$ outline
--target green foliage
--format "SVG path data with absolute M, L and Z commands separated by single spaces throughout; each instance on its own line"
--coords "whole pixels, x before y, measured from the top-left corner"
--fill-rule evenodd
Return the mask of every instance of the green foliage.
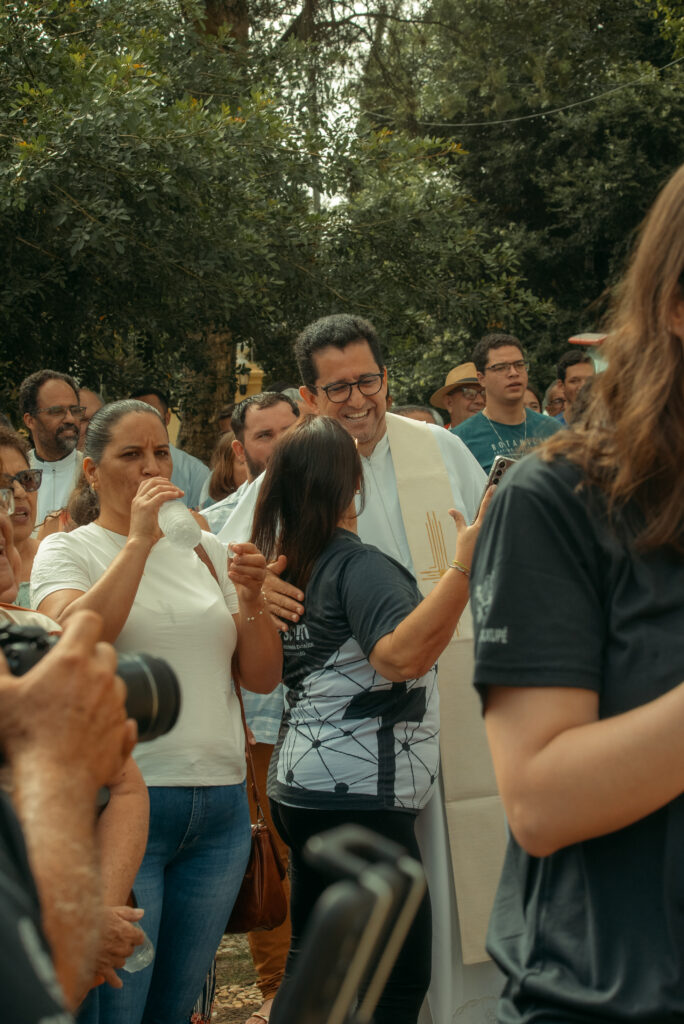
M 185 406 L 186 419 L 206 423 L 229 393 L 232 344 L 249 341 L 270 377 L 294 377 L 290 341 L 313 318 L 336 310 L 357 311 L 376 321 L 386 341 L 396 398 L 425 398 L 488 326 L 538 333 L 553 314 L 552 304 L 537 299 L 524 281 L 520 235 L 468 179 L 469 155 L 456 137 L 443 142 L 411 123 L 388 130 L 369 117 L 356 120 L 343 96 L 359 89 L 359 74 L 379 56 L 387 17 L 401 12 L 401 0 L 376 11 L 311 2 L 309 23 L 293 4 L 267 0 L 253 6 L 251 43 L 239 46 L 226 31 L 205 35 L 201 0 L 18 0 L 5 4 L 0 36 L 0 350 L 6 408 L 12 408 L 12 391 L 25 374 L 41 366 L 69 369 L 110 397 L 126 393 L 142 376 L 155 377 Z M 442 91 L 436 30 L 421 25 L 411 60 L 419 68 L 423 43 L 430 55 L 421 86 L 436 104 Z M 415 87 L 407 80 L 398 99 L 415 97 Z M 370 69 L 364 89 L 374 89 Z
M 463 158 L 455 144 L 439 146 L 434 140 L 407 140 L 404 135 L 385 130 L 370 133 L 358 140 L 348 156 L 354 186 L 347 189 L 347 198 L 330 211 L 326 227 L 325 263 L 338 295 L 329 305 L 339 311 L 353 308 L 374 321 L 387 341 L 391 389 L 397 401 L 426 400 L 451 367 L 467 359 L 474 344 L 488 328 L 497 327 L 512 331 L 532 330 L 550 310 L 534 298 L 521 279 L 518 260 L 505 232 L 485 224 L 476 203 L 463 187 L 453 182 L 451 162 Z
M 420 138 L 438 134 L 459 143 L 464 155 L 451 166 L 454 187 L 465 187 L 478 203 L 481 223 L 504 232 L 517 251 L 519 271 L 534 294 L 552 304 L 553 311 L 531 341 L 548 377 L 570 333 L 598 328 L 606 307 L 605 292 L 621 271 L 634 231 L 661 184 L 682 160 L 681 127 L 684 117 L 684 64 L 661 69 L 682 55 L 681 3 L 656 0 L 579 0 L 571 5 L 551 5 L 542 0 L 432 0 L 416 24 L 390 24 L 368 65 L 361 103 L 376 125 L 398 126 Z
M 55 1 L 7 4 L 0 30 L 0 235 L 1 239 L 0 304 L 1 355 L 7 377 L 17 383 L 28 369 L 51 364 L 87 371 L 94 347 L 128 354 L 153 367 L 161 350 L 175 353 L 177 372 L 183 361 L 202 367 L 201 335 L 213 327 L 229 330 L 237 341 L 268 332 L 271 320 L 279 319 L 293 283 L 291 267 L 305 239 L 309 213 L 308 182 L 315 176 L 305 135 L 289 120 L 266 83 L 253 84 L 248 66 L 228 40 L 206 39 L 176 3 Z

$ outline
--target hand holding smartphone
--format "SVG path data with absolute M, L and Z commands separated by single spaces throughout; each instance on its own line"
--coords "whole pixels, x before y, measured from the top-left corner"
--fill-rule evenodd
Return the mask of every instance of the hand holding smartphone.
M 497 456 L 494 461 L 490 470 L 487 482 L 478 507 L 478 513 L 488 489 L 494 485 L 498 485 L 503 477 L 510 467 L 516 463 L 516 459 L 503 456 Z

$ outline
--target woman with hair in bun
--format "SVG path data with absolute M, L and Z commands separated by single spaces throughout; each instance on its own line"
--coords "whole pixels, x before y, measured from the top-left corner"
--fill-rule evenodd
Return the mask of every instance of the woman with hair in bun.
M 183 494 L 170 480 L 172 464 L 165 424 L 156 410 L 141 401 L 129 400 L 109 404 L 95 414 L 87 430 L 78 514 L 89 521 L 70 533 L 53 534 L 41 544 L 31 578 L 32 605 L 62 624 L 77 608 L 95 609 L 104 619 L 103 636 L 121 652 L 141 650 L 169 661 L 181 684 L 181 708 L 178 722 L 169 733 L 136 748 L 135 757 L 150 791 L 150 829 L 146 852 L 134 885 L 135 900 L 146 912 L 142 923 L 156 950 L 153 963 L 138 973 L 121 975 L 122 988 L 100 987 L 93 996 L 99 1004 L 86 1019 L 115 1024 L 138 1024 L 142 1021 L 186 1024 L 210 966 L 242 879 L 250 848 L 250 826 L 245 784 L 245 741 L 238 702 L 231 676 L 231 660 L 246 688 L 268 693 L 280 680 L 282 656 L 279 638 L 266 609 L 261 588 L 266 569 L 265 559 L 252 544 L 235 545 L 229 561 L 222 543 L 204 531 L 197 549 L 177 548 L 161 533 L 156 516 L 162 504 Z

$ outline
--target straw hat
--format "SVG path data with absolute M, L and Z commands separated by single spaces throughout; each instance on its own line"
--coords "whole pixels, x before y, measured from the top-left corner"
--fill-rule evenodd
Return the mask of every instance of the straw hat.
M 452 369 L 448 374 L 446 378 L 445 385 L 437 390 L 430 398 L 430 403 L 438 408 L 447 408 L 444 402 L 446 396 L 455 386 L 470 384 L 480 385 L 475 365 L 471 362 L 467 362 Z

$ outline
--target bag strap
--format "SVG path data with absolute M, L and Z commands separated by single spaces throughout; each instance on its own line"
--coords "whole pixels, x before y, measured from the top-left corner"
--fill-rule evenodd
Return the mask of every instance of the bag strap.
M 232 668 L 232 675 L 235 691 L 239 701 L 242 721 L 245 737 L 245 753 L 251 785 L 254 802 L 256 806 L 258 823 L 265 823 L 265 816 L 263 811 L 260 793 L 257 785 L 255 768 L 248 738 L 248 728 L 246 719 L 239 675 L 235 663 L 233 659 Z
M 239 703 L 245 739 L 245 755 L 251 783 L 253 797 L 257 810 L 257 817 L 258 823 L 266 822 L 258 787 L 251 749 L 248 739 L 248 731 L 240 682 L 234 657 L 231 665 L 233 684 Z M 194 551 L 210 572 L 216 581 L 220 585 L 215 567 L 208 554 L 201 543 L 195 547 Z

